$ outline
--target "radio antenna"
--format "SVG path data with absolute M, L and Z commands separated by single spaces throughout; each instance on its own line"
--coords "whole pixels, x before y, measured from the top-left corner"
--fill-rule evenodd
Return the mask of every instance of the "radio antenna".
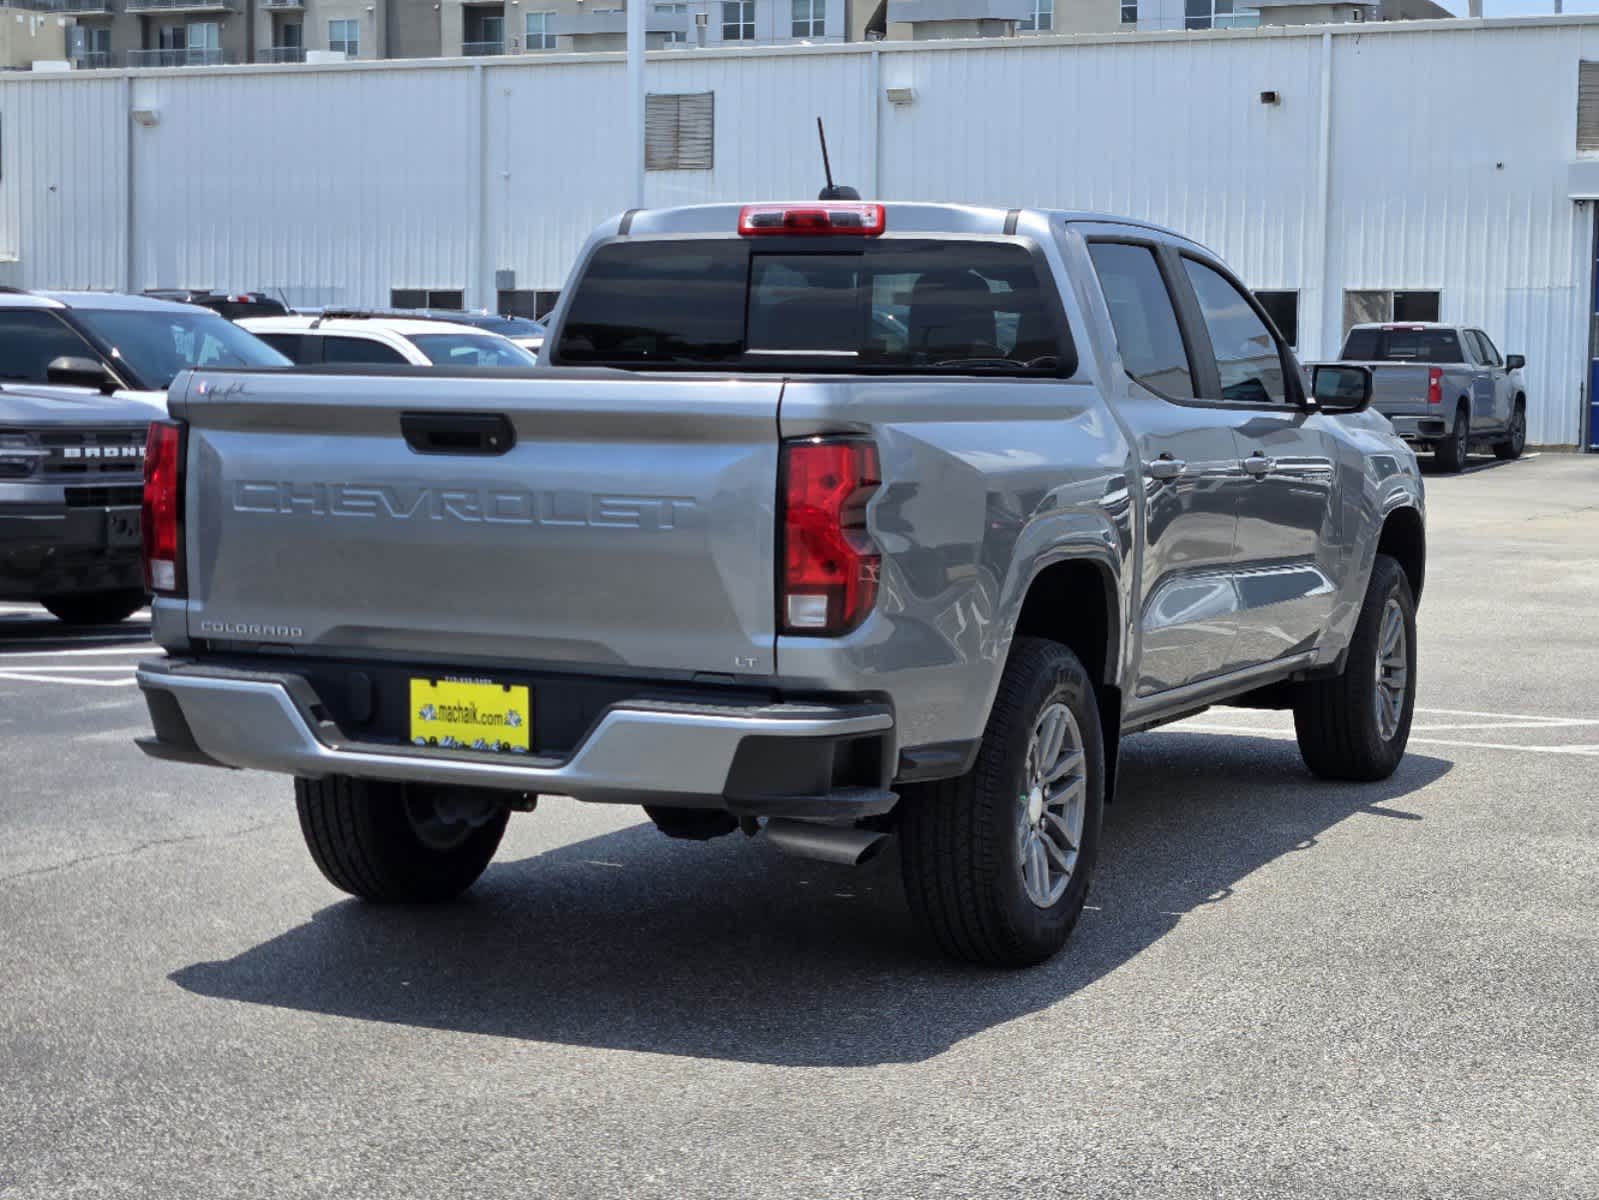
M 855 188 L 845 185 L 835 185 L 832 174 L 822 117 L 817 116 L 817 125 L 826 181 L 826 185 L 819 195 L 819 200 L 860 200 L 859 192 Z

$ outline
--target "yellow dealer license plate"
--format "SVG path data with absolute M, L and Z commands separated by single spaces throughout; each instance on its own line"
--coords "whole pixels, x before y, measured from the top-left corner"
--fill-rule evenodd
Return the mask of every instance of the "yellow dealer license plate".
M 531 742 L 531 707 L 528 687 L 503 685 L 488 681 L 449 679 L 431 680 L 413 678 L 410 682 L 410 735 L 413 745 L 519 754 L 529 754 Z

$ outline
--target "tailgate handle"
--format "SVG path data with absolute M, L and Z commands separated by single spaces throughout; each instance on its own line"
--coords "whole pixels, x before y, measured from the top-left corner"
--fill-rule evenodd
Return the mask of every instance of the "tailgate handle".
M 426 454 L 499 456 L 506 453 L 515 445 L 515 431 L 508 418 L 499 414 L 436 412 L 410 412 L 401 414 L 401 428 L 407 444 L 414 452 Z

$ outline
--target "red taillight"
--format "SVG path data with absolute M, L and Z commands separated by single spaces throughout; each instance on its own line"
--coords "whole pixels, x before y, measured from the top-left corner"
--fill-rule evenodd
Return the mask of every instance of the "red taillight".
M 181 475 L 184 443 L 183 426 L 175 422 L 155 422 L 149 428 L 145 452 L 142 515 L 145 584 L 152 593 L 177 594 L 182 588 Z
M 828 235 L 845 234 L 873 236 L 883 233 L 885 226 L 884 207 L 880 204 L 858 203 L 807 203 L 803 204 L 773 204 L 744 206 L 739 213 L 738 230 L 742 236 L 775 235 Z
M 1438 367 L 1430 367 L 1428 374 L 1427 401 L 1428 405 L 1438 405 L 1442 403 L 1442 384 L 1443 370 Z
M 866 529 L 866 505 L 881 482 L 878 455 L 873 443 L 854 439 L 812 439 L 784 444 L 781 526 L 782 536 L 782 568 L 779 616 L 783 633 L 830 636 L 845 633 L 859 625 L 875 603 L 880 559 Z

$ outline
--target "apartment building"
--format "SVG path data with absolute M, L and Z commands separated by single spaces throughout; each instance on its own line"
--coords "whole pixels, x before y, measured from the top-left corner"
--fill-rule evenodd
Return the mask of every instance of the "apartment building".
M 58 33 L 64 45 L 56 53 L 79 67 L 154 67 L 372 59 L 510 55 L 546 52 L 618 51 L 625 48 L 626 0 L 4 0 L 28 20 L 8 23 L 9 40 L 0 39 L 0 65 L 25 66 L 49 52 Z M 1451 14 L 1430 0 L 1022 0 L 645 0 L 646 46 L 655 49 L 849 42 L 873 39 L 924 40 L 1025 35 L 1246 28 L 1258 25 L 1436 18 Z

